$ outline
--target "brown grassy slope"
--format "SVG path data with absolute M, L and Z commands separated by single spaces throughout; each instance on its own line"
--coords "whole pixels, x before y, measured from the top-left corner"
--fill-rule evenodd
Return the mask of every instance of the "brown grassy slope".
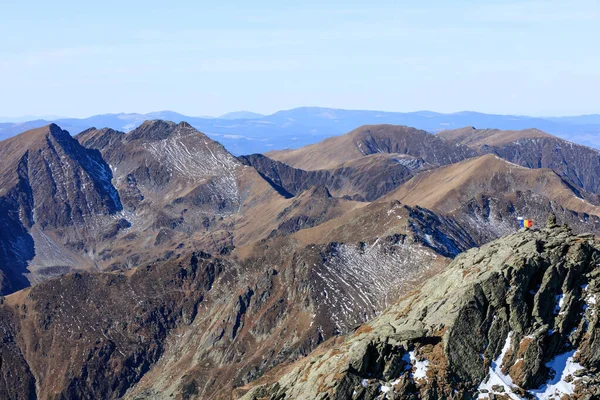
M 576 196 L 566 183 L 550 169 L 530 169 L 518 166 L 493 155 L 486 155 L 468 160 L 420 174 L 404 184 L 400 188 L 386 196 L 387 200 L 395 199 L 410 205 L 418 205 L 438 211 L 445 212 L 451 212 L 470 199 L 482 193 L 490 193 L 498 196 L 507 195 L 516 191 L 531 191 L 557 201 L 565 207 L 577 211 L 596 215 L 600 215 L 600 207 L 591 204 Z
M 530 168 L 550 168 L 560 176 L 574 185 L 596 195 L 600 194 L 600 150 L 580 145 L 558 138 L 535 129 L 518 131 L 480 130 L 469 128 L 464 128 L 453 131 L 442 132 L 436 136 L 450 143 L 466 145 L 479 152 L 495 154 L 507 160 L 519 165 Z M 599 204 L 596 198 L 585 197 L 595 204 Z
M 475 155 L 474 151 L 460 145 L 451 144 L 424 131 L 404 126 L 384 125 L 367 125 L 358 128 L 344 135 L 333 137 L 318 143 L 294 150 L 275 151 L 265 154 L 271 158 L 280 161 L 297 168 L 308 170 L 331 169 L 345 162 L 371 154 L 380 153 L 400 153 L 422 158 L 427 162 L 433 164 L 449 164 Z

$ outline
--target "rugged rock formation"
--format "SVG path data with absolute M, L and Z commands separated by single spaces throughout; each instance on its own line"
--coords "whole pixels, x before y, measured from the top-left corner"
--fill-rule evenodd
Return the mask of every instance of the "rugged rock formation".
M 125 205 L 127 209 L 134 210 L 150 202 L 162 205 L 176 200 L 179 204 L 188 202 L 190 197 L 197 197 L 198 192 L 202 192 L 203 206 L 221 213 L 231 212 L 239 206 L 239 194 L 236 177 L 236 169 L 240 168 L 240 163 L 220 145 L 184 122 L 178 124 L 160 120 L 146 122 L 131 132 L 124 134 L 108 129 L 99 130 L 91 129 L 83 132 L 76 137 L 86 147 L 99 150 L 113 169 L 117 187 L 127 201 Z
M 600 251 L 592 235 L 571 235 L 569 228 L 558 226 L 552 218 L 546 229 L 521 231 L 462 254 L 443 272 L 429 280 L 374 319 L 343 338 L 332 339 L 316 350 L 313 355 L 281 369 L 236 393 L 246 399 L 346 399 L 417 398 L 439 399 L 448 398 L 515 398 L 595 398 L 599 396 L 598 319 L 596 297 L 600 292 L 598 284 Z
M 149 369 L 164 351 L 166 336 L 178 325 L 191 323 L 198 311 L 198 307 L 216 279 L 228 269 L 228 263 L 195 254 L 182 262 L 140 268 L 130 275 L 77 273 L 45 282 L 3 300 L 0 323 L 5 334 L 0 350 L 2 357 L 0 372 L 4 377 L 0 385 L 0 393 L 11 399 L 41 398 L 45 399 L 118 398 Z

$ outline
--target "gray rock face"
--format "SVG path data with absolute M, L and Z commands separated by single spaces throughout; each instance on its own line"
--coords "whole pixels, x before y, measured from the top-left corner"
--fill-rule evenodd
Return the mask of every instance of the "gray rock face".
M 431 399 L 452 398 L 502 398 L 506 396 L 513 398 L 595 398 L 598 394 L 600 364 L 596 298 L 600 291 L 600 250 L 592 235 L 573 235 L 568 228 L 558 226 L 551 220 L 547 229 L 523 230 L 462 254 L 455 259 L 445 271 L 429 280 L 370 322 L 336 342 L 328 342 L 316 350 L 313 354 L 273 376 L 270 382 L 261 382 L 238 392 L 244 399 L 348 399 L 419 398 Z
M 235 175 L 235 171 L 241 164 L 218 143 L 210 139 L 184 122 L 177 124 L 168 121 L 157 120 L 145 122 L 139 127 L 127 134 L 108 129 L 90 129 L 79 134 L 77 138 L 83 146 L 99 151 L 113 169 L 117 188 L 124 201 L 125 210 L 133 212 L 143 208 L 155 207 L 161 209 L 166 204 L 178 209 L 197 208 L 216 214 L 232 213 L 239 205 L 239 194 Z M 176 212 L 167 210 L 161 210 L 175 216 Z
M 455 146 L 449 145 L 442 140 L 434 136 L 423 130 L 419 130 L 404 126 L 376 125 L 374 126 L 364 126 L 357 129 L 358 133 L 355 138 L 357 144 L 363 154 L 388 153 L 394 153 L 405 154 L 423 159 L 426 162 L 433 165 L 442 165 L 454 163 L 476 155 L 476 153 L 466 146 Z

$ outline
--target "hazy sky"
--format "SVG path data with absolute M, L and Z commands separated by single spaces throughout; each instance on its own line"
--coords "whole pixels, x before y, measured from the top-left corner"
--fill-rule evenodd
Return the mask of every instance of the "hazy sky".
M 190 115 L 217 115 L 237 109 L 266 113 L 303 105 L 396 111 L 432 110 L 442 112 L 465 110 L 536 115 L 600 113 L 600 1 L 485 1 L 374 1 L 377 5 L 364 1 L 237 1 L 224 5 L 219 1 L 32 1 L 4 1 L 0 10 L 0 116 L 41 115 L 83 116 L 112 112 L 145 112 L 169 109 Z

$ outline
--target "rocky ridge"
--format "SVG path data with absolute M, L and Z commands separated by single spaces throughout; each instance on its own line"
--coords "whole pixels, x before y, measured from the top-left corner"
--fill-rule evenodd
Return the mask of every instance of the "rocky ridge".
M 356 160 L 346 162 L 332 169 L 312 171 L 295 168 L 281 162 L 273 160 L 263 155 L 257 154 L 239 157 L 240 161 L 245 164 L 253 167 L 280 192 L 287 196 L 294 196 L 305 190 L 317 185 L 325 186 L 334 196 L 360 201 L 373 201 L 392 191 L 410 179 L 416 173 L 429 167 L 422 159 L 401 154 L 381 154 L 377 154 L 363 157 Z
M 549 168 L 575 186 L 596 195 L 600 194 L 600 151 L 564 140 L 545 133 L 536 129 L 531 129 L 520 131 L 503 131 L 495 129 L 476 129 L 472 127 L 456 130 L 440 132 L 436 135 L 446 141 L 462 145 L 466 145 L 481 154 L 494 154 L 516 164 L 529 168 Z
M 312 355 L 277 371 L 236 393 L 244 399 L 344 399 L 423 398 L 427 399 L 462 398 L 560 399 L 564 397 L 587 399 L 599 397 L 598 314 L 596 299 L 600 289 L 600 251 L 593 235 L 572 235 L 568 227 L 556 225 L 552 219 L 546 228 L 519 232 L 466 252 L 455 259 L 446 270 L 419 286 L 376 318 L 347 335 L 323 344 Z
M 285 150 L 269 152 L 264 155 L 276 160 L 285 163 L 294 167 L 308 170 L 331 169 L 345 162 L 357 159 L 366 156 L 381 153 L 388 153 L 403 154 L 424 160 L 427 164 L 438 165 L 444 165 L 458 162 L 478 154 L 475 150 L 461 144 L 449 143 L 425 131 L 405 126 L 383 125 L 368 125 L 362 126 L 346 134 L 330 138 L 318 143 L 294 150 Z

